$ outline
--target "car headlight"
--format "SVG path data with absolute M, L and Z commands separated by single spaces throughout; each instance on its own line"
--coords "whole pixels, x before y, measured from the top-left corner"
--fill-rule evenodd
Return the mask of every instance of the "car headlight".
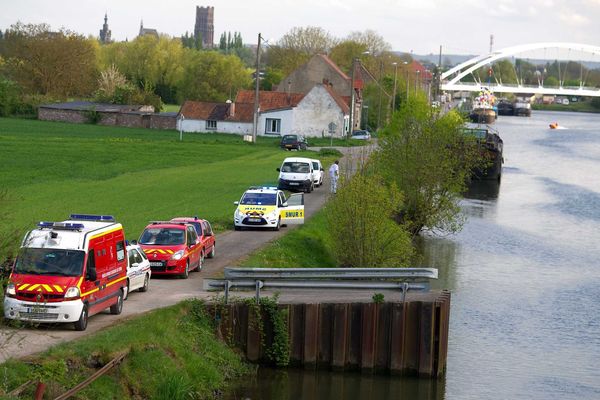
M 78 288 L 76 287 L 69 287 L 66 291 L 64 297 L 66 299 L 80 298 L 80 292 Z
M 6 291 L 6 295 L 11 297 L 16 296 L 16 288 L 14 283 L 9 283 L 7 286 Z
M 172 255 L 170 259 L 173 260 L 179 260 L 184 256 L 184 252 L 183 250 L 179 250 Z

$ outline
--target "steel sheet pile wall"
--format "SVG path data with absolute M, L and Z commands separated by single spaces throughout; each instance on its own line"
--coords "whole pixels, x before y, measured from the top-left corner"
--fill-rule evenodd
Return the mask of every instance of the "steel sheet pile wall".
M 291 365 L 303 366 L 309 368 L 323 367 L 338 370 L 361 370 L 367 372 L 386 373 L 434 378 L 444 374 L 446 366 L 450 303 L 450 291 L 440 291 L 403 302 L 383 303 L 285 304 L 279 306 L 287 312 Z M 250 362 L 268 363 L 264 352 L 273 341 L 273 328 L 266 313 L 262 312 L 262 324 L 256 320 L 256 313 L 249 309 L 253 306 L 241 303 L 226 305 L 211 305 L 206 308 L 218 323 L 218 332 L 223 339 L 243 350 Z

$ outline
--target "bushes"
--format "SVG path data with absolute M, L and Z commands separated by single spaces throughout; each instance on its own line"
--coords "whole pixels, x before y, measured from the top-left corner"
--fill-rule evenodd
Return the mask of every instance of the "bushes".
M 327 209 L 327 216 L 330 233 L 332 237 L 332 250 L 338 264 L 344 267 L 397 267 L 405 265 L 409 260 L 413 252 L 410 236 L 403 226 L 397 224 L 392 218 L 402 205 L 402 198 L 396 187 L 386 187 L 377 176 L 358 174 L 340 188 L 336 196 Z

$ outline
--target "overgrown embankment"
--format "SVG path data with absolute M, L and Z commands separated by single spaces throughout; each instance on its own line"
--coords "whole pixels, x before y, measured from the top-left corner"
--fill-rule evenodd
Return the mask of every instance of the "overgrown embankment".
M 225 388 L 230 381 L 249 371 L 242 358 L 215 336 L 213 322 L 204 312 L 204 305 L 196 300 L 189 300 L 174 306 L 157 310 L 79 340 L 57 346 L 42 354 L 22 360 L 12 360 L 2 364 L 2 378 L 0 386 L 0 394 L 4 395 L 28 380 L 39 380 L 47 384 L 47 398 L 55 398 L 91 375 L 121 352 L 129 352 L 121 364 L 97 380 L 73 398 L 80 399 L 94 399 L 107 398 L 130 399 L 150 398 L 155 399 L 197 399 L 214 398 Z M 35 385 L 17 398 L 31 399 Z

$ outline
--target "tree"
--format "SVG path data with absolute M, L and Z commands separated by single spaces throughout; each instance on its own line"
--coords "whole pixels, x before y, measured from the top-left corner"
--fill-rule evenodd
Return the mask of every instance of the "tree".
M 351 40 L 343 40 L 334 46 L 329 53 L 329 56 L 342 70 L 350 72 L 352 65 L 354 59 L 364 57 L 364 53 L 367 51 L 367 44 L 361 43 Z
M 205 52 L 186 52 L 184 59 L 184 64 L 183 78 L 178 89 L 178 93 L 180 101 L 187 99 L 191 100 L 212 101 L 224 101 L 234 96 L 238 89 L 249 87 L 251 83 L 250 75 L 239 58 L 234 55 L 225 55 L 215 51 L 207 51 Z
M 402 197 L 394 186 L 386 186 L 377 176 L 358 173 L 352 179 L 341 186 L 336 195 L 326 209 L 329 230 L 332 238 L 332 249 L 338 264 L 343 267 L 394 267 L 405 266 L 413 253 L 410 234 L 401 226 L 395 223 L 392 218 L 399 211 L 402 204 Z
M 94 89 L 97 72 L 97 53 L 99 46 L 95 39 L 87 39 L 82 36 L 66 30 L 55 32 L 51 31 L 49 26 L 45 24 L 34 25 L 17 23 L 10 28 L 4 38 L 4 46 L 5 70 L 8 76 L 30 93 L 47 94 L 61 97 L 89 95 Z
M 355 42 L 364 45 L 368 51 L 373 55 L 377 55 L 391 50 L 391 45 L 380 35 L 376 31 L 368 29 L 363 32 L 357 31 L 351 32 L 345 40 Z
M 325 54 L 335 45 L 336 41 L 329 33 L 322 28 L 308 26 L 310 27 L 294 27 L 289 31 L 278 41 L 276 45 L 269 46 L 267 53 L 268 64 L 272 67 L 281 70 L 286 75 L 307 61 L 315 54 Z
M 474 141 L 464 136 L 461 130 L 463 119 L 454 111 L 441 115 L 431 109 L 424 96 L 413 96 L 394 115 L 391 123 L 383 132 L 379 142 L 380 148 L 374 157 L 378 172 L 391 184 L 395 184 L 404 196 L 404 202 L 395 217 L 398 222 L 407 226 L 410 233 L 415 235 L 424 229 L 435 231 L 455 232 L 462 226 L 462 219 L 458 202 L 473 168 L 481 163 L 481 156 Z

